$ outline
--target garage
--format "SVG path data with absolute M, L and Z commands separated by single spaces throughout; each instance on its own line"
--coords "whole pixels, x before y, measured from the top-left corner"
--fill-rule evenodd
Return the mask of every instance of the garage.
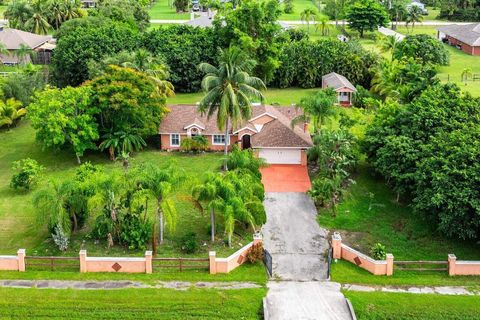
M 259 151 L 259 157 L 264 159 L 268 164 L 301 164 L 301 149 L 291 149 L 261 148 Z

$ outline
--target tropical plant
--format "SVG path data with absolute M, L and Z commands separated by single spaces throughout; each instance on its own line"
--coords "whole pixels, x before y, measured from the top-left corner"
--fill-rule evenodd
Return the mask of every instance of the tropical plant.
M 472 77 L 472 69 L 470 68 L 465 68 L 462 70 L 461 77 L 461 81 L 464 81 L 466 83 L 469 79 L 470 78 Z
M 232 146 L 232 151 L 227 157 L 227 165 L 230 170 L 241 169 L 245 169 L 250 171 L 251 173 L 261 179 L 260 167 L 264 166 L 265 162 L 260 158 L 259 158 L 254 155 L 252 150 L 242 150 L 236 145 Z
M 208 140 L 205 136 L 201 135 L 197 135 L 190 138 L 183 138 L 181 142 L 180 148 L 182 151 L 186 151 L 188 152 L 193 151 L 195 152 L 204 151 L 208 150 L 208 146 L 209 144 Z
M 22 189 L 29 190 L 37 183 L 39 179 L 41 174 L 45 169 L 43 166 L 39 165 L 37 161 L 29 158 L 28 158 L 13 162 L 12 169 L 15 172 L 11 179 L 10 186 L 14 189 Z
M 386 258 L 386 250 L 385 246 L 380 243 L 376 243 L 371 247 L 370 252 L 372 255 L 373 259 L 378 260 L 385 260 Z
M 322 126 L 329 118 L 335 116 L 337 112 L 335 105 L 337 101 L 337 93 L 331 89 L 327 89 L 325 90 L 320 90 L 315 93 L 301 99 L 300 104 L 303 111 L 303 114 L 294 118 L 291 123 L 292 127 L 301 123 L 312 123 L 314 135 L 321 132 Z
M 192 232 L 190 232 L 186 234 L 181 238 L 180 243 L 181 250 L 188 254 L 190 254 L 194 253 L 198 250 L 199 246 L 196 233 Z
M 381 45 L 381 50 L 383 53 L 390 52 L 391 54 L 391 58 L 393 61 L 393 55 L 398 43 L 399 43 L 397 37 L 395 36 L 387 36 L 382 40 Z
M 412 27 L 412 31 L 414 30 L 415 24 L 420 22 L 424 20 L 423 19 L 422 11 L 419 6 L 411 5 L 407 11 L 405 23 L 408 31 L 408 27 L 411 23 Z
M 199 69 L 206 74 L 202 82 L 202 87 L 205 92 L 205 95 L 200 102 L 198 109 L 203 114 L 207 114 L 208 118 L 216 115 L 218 128 L 225 131 L 225 141 L 224 150 L 225 156 L 228 152 L 229 136 L 229 128 L 238 126 L 241 122 L 250 118 L 251 114 L 251 98 L 263 101 L 264 97 L 261 91 L 266 89 L 265 83 L 258 78 L 250 76 L 248 72 L 251 71 L 255 64 L 254 60 L 248 59 L 243 51 L 236 47 L 231 47 L 225 50 L 220 50 L 219 67 L 206 63 L 199 64 Z M 225 162 L 225 170 L 228 168 Z
M 23 108 L 22 103 L 12 98 L 10 98 L 4 102 L 0 100 L 0 128 L 4 126 L 8 128 L 16 125 L 21 118 L 25 116 L 27 112 L 26 108 Z
M 315 25 L 316 30 L 320 30 L 322 36 L 327 36 L 329 33 L 330 29 L 329 18 L 324 15 L 320 15 L 319 19 L 318 17 L 318 21 Z
M 318 12 L 315 9 L 311 8 L 305 8 L 301 13 L 300 15 L 301 21 L 306 23 L 307 25 L 307 30 L 309 33 L 309 26 L 310 22 L 316 23 L 314 22 L 316 21 L 318 16 Z
M 294 12 L 294 7 L 293 0 L 285 0 L 283 1 L 284 7 L 284 13 L 289 14 Z
M 51 26 L 48 21 L 46 14 L 46 2 L 41 0 L 32 0 L 30 4 L 32 9 L 32 13 L 31 17 L 27 20 L 25 25 L 28 29 L 30 31 L 34 33 L 43 35 L 47 34 Z

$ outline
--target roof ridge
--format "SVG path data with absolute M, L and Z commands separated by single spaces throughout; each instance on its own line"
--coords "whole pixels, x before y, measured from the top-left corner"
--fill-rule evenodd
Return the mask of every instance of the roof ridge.
M 292 128 L 291 124 L 291 120 L 274 106 L 270 106 L 274 111 L 274 112 L 278 114 L 277 119 L 280 123 L 286 127 L 305 142 L 310 143 L 305 137 L 301 134 L 294 129 L 299 129 L 301 133 L 305 133 L 304 132 L 298 125 L 296 125 Z

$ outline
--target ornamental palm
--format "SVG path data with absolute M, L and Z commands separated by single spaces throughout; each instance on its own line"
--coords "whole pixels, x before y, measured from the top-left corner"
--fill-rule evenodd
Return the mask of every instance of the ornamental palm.
M 24 1 L 12 1 L 8 6 L 4 13 L 4 17 L 8 22 L 10 27 L 24 30 L 27 20 L 31 17 L 32 13 L 32 9 L 28 3 Z
M 13 125 L 15 125 L 18 120 L 22 117 L 26 115 L 27 111 L 26 109 L 22 107 L 22 103 L 12 98 L 6 101 L 5 103 L 1 102 L 0 105 L 0 127 L 5 126 L 9 128 Z
M 421 10 L 418 6 L 412 5 L 409 9 L 407 13 L 406 20 L 406 26 L 408 30 L 408 24 L 412 24 L 412 31 L 415 26 L 416 21 L 417 22 L 421 22 L 423 19 L 422 11 Z
M 381 43 L 381 51 L 385 53 L 386 52 L 391 52 L 391 59 L 393 60 L 394 51 L 395 51 L 397 44 L 398 46 L 398 41 L 396 37 L 391 35 L 386 37 L 385 37 Z
M 231 47 L 226 50 L 220 50 L 219 66 L 217 67 L 207 63 L 201 63 L 198 68 L 206 74 L 202 81 L 202 87 L 206 94 L 200 102 L 198 109 L 203 114 L 207 114 L 208 118 L 216 114 L 218 128 L 225 131 L 225 142 L 224 153 L 228 154 L 228 137 L 229 123 L 234 127 L 251 117 L 251 98 L 258 99 L 263 102 L 264 97 L 261 91 L 267 88 L 261 79 L 248 75 L 256 64 L 254 60 L 248 58 L 242 50 L 236 47 Z
M 318 18 L 318 22 L 315 26 L 316 30 L 320 29 L 321 33 L 322 36 L 326 36 L 328 35 L 330 30 L 329 19 L 325 15 L 321 15 L 319 19 Z
M 306 22 L 307 26 L 307 30 L 309 33 L 309 27 L 310 21 L 315 22 L 317 18 L 317 12 L 315 9 L 311 8 L 305 8 L 301 13 L 301 21 Z
M 337 100 L 337 96 L 336 92 L 331 89 L 321 90 L 313 95 L 308 96 L 301 99 L 300 104 L 303 110 L 303 115 L 298 116 L 293 119 L 291 123 L 292 127 L 300 123 L 309 123 L 311 122 L 313 126 L 313 130 L 315 134 L 320 132 L 322 125 L 326 122 L 328 118 L 336 115 L 337 111 L 335 107 L 335 104 Z

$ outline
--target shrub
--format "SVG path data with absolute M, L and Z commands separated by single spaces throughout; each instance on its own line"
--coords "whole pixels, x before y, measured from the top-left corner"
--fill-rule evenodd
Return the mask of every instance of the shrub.
M 46 169 L 43 166 L 39 165 L 37 161 L 29 158 L 14 162 L 12 168 L 16 172 L 12 177 L 10 185 L 13 189 L 21 189 L 30 190 L 37 182 L 40 176 L 41 172 Z
M 145 220 L 138 214 L 126 214 L 122 216 L 122 221 L 120 235 L 120 242 L 125 245 L 127 245 L 129 249 L 138 249 L 145 250 L 147 243 L 151 239 L 152 225 L 149 220 Z
M 192 232 L 190 232 L 186 234 L 180 239 L 181 250 L 186 253 L 190 254 L 194 253 L 198 250 L 199 246 L 196 233 Z
M 287 14 L 293 13 L 294 9 L 293 1 L 291 0 L 284 0 L 284 12 Z
M 241 150 L 237 145 L 233 145 L 232 152 L 229 153 L 227 160 L 227 166 L 229 170 L 242 169 L 246 169 L 256 177 L 261 178 L 261 174 L 259 168 L 265 163 L 262 159 L 255 157 L 252 150 Z
M 68 249 L 69 241 L 69 236 L 65 235 L 65 234 L 61 228 L 57 225 L 56 227 L 55 225 L 55 233 L 52 234 L 52 237 L 54 242 L 61 251 L 65 251 Z
M 199 135 L 197 136 L 192 137 L 194 138 L 183 138 L 181 142 L 180 150 L 183 151 L 188 152 L 192 151 L 195 152 L 206 151 L 208 148 L 208 140 L 205 136 Z
M 371 247 L 370 252 L 374 260 L 385 260 L 386 258 L 386 250 L 385 246 L 380 243 L 377 243 Z
M 262 243 L 258 243 L 254 245 L 253 245 L 246 255 L 246 260 L 250 263 L 255 263 L 261 261 L 263 261 L 264 254 L 263 250 L 263 246 Z
M 403 57 L 411 57 L 423 64 L 448 65 L 449 63 L 449 54 L 446 48 L 441 42 L 434 38 L 425 34 L 421 34 L 417 35 L 409 35 L 402 41 L 398 43 L 394 50 L 393 54 L 394 58 L 399 59 Z

